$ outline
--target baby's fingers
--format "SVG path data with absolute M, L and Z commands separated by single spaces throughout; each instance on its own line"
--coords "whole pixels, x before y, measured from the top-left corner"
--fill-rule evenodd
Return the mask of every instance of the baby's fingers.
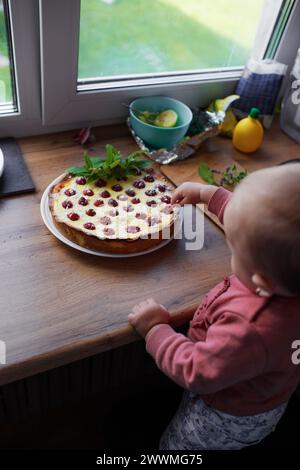
M 142 303 L 140 304 L 135 305 L 132 309 L 132 313 L 134 314 L 138 314 L 144 307 L 144 306 Z
M 187 196 L 186 196 L 180 201 L 180 205 L 183 206 L 186 204 L 191 204 L 190 198 Z
M 128 316 L 128 321 L 133 327 L 137 327 L 136 326 L 138 323 L 140 319 L 140 315 L 137 313 L 130 313 Z
M 175 204 L 176 203 L 181 204 L 182 200 L 184 199 L 184 195 L 182 189 L 181 191 L 180 187 L 176 189 L 172 196 L 171 200 L 171 204 Z

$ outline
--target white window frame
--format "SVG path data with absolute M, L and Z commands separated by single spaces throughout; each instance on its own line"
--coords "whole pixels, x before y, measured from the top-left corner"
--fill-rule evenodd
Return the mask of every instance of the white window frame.
M 80 16 L 80 0 L 9 0 L 10 5 L 15 64 L 19 102 L 19 112 L 13 115 L 0 116 L 0 136 L 9 135 L 18 136 L 54 132 L 84 126 L 91 126 L 124 122 L 127 112 L 122 103 L 128 103 L 137 96 L 146 96 L 152 94 L 163 94 L 176 97 L 192 106 L 205 106 L 212 99 L 230 94 L 234 91 L 243 67 L 220 69 L 158 74 L 137 77 L 133 80 L 114 80 L 114 82 L 103 82 L 100 90 L 88 80 L 77 90 L 77 80 Z M 278 13 L 284 2 L 290 0 L 266 0 L 251 56 L 262 58 L 267 48 L 269 37 L 275 25 Z M 300 0 L 297 0 L 277 50 L 275 58 L 289 65 L 292 64 L 300 41 L 297 36 L 300 19 Z
M 288 75 L 294 63 L 296 57 L 297 51 L 300 46 L 300 37 L 299 33 L 300 17 L 300 0 L 297 0 L 292 11 L 283 34 L 280 42 L 276 51 L 275 58 L 278 61 L 288 65 L 288 71 L 285 78 L 288 78 Z
M 78 92 L 77 85 L 79 35 L 80 19 L 80 0 L 54 0 L 50 2 L 46 0 L 40 0 L 41 41 L 42 83 L 43 124 L 47 125 L 62 124 L 71 120 L 74 124 L 79 121 L 94 122 L 105 124 L 120 122 L 127 116 L 127 110 L 121 103 L 128 103 L 137 96 L 154 94 L 167 94 L 182 100 L 191 106 L 206 105 L 211 99 L 232 93 L 241 74 L 242 67 L 213 70 L 173 74 L 157 74 L 150 77 L 140 77 L 133 81 L 113 82 L 101 82 L 102 89 L 89 84 L 81 86 Z M 282 1 L 278 0 L 267 0 L 261 23 L 261 27 L 258 31 L 256 45 L 264 32 L 265 44 L 260 44 L 258 56 L 262 57 L 267 46 L 266 34 L 270 35 L 277 17 Z M 268 11 L 269 29 L 266 33 L 264 18 Z M 270 10 L 273 16 L 270 19 Z
M 0 136 L 5 136 L 22 134 L 25 135 L 41 123 L 40 71 L 39 48 L 39 31 L 38 8 L 38 0 L 28 0 L 24 1 L 16 0 L 9 0 L 9 7 L 10 25 L 12 39 L 13 65 L 15 72 L 15 85 L 17 97 L 16 104 L 17 110 L 14 112 L 8 112 L 0 115 Z

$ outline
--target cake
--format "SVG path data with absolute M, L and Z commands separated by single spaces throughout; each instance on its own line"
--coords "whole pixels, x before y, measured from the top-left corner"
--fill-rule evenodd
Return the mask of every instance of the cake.
M 158 170 L 150 166 L 142 170 L 136 170 L 134 174 L 117 178 L 100 178 L 90 184 L 87 177 L 68 174 L 64 175 L 60 181 L 52 187 L 49 196 L 49 204 L 53 219 L 58 230 L 69 239 L 79 245 L 93 250 L 114 253 L 135 253 L 146 250 L 161 243 L 163 239 L 171 237 L 173 232 L 174 223 L 179 213 L 179 207 L 171 205 L 171 197 L 174 187 Z

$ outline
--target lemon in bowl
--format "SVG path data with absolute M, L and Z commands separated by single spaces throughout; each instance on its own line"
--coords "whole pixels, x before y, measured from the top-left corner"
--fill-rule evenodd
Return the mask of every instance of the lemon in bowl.
M 188 106 L 178 100 L 172 98 L 161 96 L 152 96 L 135 99 L 129 106 L 131 125 L 136 135 L 142 139 L 146 145 L 156 149 L 161 148 L 170 149 L 184 138 L 191 122 L 193 116 L 192 112 Z

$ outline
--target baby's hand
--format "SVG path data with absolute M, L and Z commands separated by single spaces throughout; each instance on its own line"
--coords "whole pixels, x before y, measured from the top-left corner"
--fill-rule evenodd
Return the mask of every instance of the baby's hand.
M 180 205 L 189 204 L 196 204 L 201 202 L 207 204 L 210 198 L 218 188 L 216 186 L 201 184 L 202 183 L 185 182 L 178 187 L 173 194 L 171 202 L 172 204 L 179 203 Z
M 141 336 L 145 337 L 150 329 L 154 326 L 158 324 L 165 323 L 163 324 L 169 323 L 170 317 L 170 313 L 163 306 L 152 299 L 148 299 L 133 307 L 132 312 L 128 316 L 128 320 L 131 325 L 138 331 Z

